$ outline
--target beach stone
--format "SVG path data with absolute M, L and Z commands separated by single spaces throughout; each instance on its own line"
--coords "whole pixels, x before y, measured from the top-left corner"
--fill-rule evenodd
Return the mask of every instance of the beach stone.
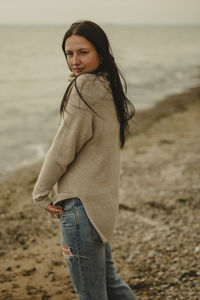
M 27 270 L 23 270 L 22 272 L 23 276 L 29 276 L 36 272 L 37 269 L 34 267 L 32 268 Z

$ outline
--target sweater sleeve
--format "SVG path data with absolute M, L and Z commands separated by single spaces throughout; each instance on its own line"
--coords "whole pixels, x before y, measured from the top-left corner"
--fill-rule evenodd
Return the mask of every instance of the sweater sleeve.
M 92 138 L 92 118 L 93 114 L 91 109 L 87 107 L 80 98 L 75 88 L 73 88 L 71 93 L 63 116 L 59 127 L 51 146 L 47 154 L 39 175 L 34 188 L 33 193 L 33 201 L 39 203 L 43 207 L 47 207 L 51 201 L 49 196 L 54 186 L 62 175 L 66 172 L 68 167 L 74 160 L 76 155 L 81 149 L 88 140 Z

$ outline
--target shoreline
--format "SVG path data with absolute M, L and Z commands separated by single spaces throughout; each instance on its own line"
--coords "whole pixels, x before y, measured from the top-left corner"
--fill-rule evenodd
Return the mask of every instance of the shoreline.
M 154 123 L 175 113 L 180 112 L 185 110 L 191 105 L 198 101 L 199 94 L 200 90 L 200 84 L 197 85 L 189 88 L 180 93 L 176 94 L 172 94 L 165 97 L 161 100 L 154 104 L 153 107 L 141 110 L 136 111 L 135 117 L 136 119 L 136 124 L 131 124 L 131 135 L 136 135 L 140 133 L 150 126 Z M 144 123 L 140 125 L 139 123 Z
M 121 153 L 120 211 L 113 239 L 111 243 L 115 265 L 117 270 L 134 291 L 138 299 L 156 300 L 185 298 L 195 300 L 200 296 L 199 282 L 200 278 L 200 251 L 199 228 L 200 204 L 200 143 L 199 139 L 200 117 L 200 86 L 189 89 L 183 93 L 169 96 L 156 104 L 154 108 L 136 112 L 135 120 L 131 129 L 131 135 L 128 139 Z M 59 222 L 51 218 L 32 203 L 31 195 L 33 187 L 41 166 L 41 161 L 8 174 L 0 180 L 0 210 L 1 214 L 0 221 L 1 230 L 0 235 L 0 253 L 1 267 L 0 278 L 1 298 L 13 300 L 18 299 L 33 300 L 48 299 L 61 300 L 68 299 L 73 300 L 77 299 L 74 294 L 68 271 L 63 258 L 60 245 Z
M 191 87 L 180 93 L 176 94 L 171 94 L 167 96 L 155 103 L 152 107 L 144 109 L 140 109 L 136 110 L 136 113 L 134 117 L 134 120 L 129 122 L 130 126 L 130 135 L 127 135 L 128 138 L 139 134 L 144 131 L 150 126 L 157 121 L 163 118 L 165 118 L 176 112 L 185 110 L 191 104 L 196 101 L 197 94 L 200 89 L 200 82 L 198 85 Z M 0 181 L 10 176 L 19 172 L 21 173 L 23 170 L 27 171 L 27 169 L 38 169 L 42 163 L 45 156 L 44 158 L 33 162 L 33 158 L 30 163 L 28 163 L 22 166 L 20 164 L 12 170 L 6 171 L 4 175 L 0 175 Z

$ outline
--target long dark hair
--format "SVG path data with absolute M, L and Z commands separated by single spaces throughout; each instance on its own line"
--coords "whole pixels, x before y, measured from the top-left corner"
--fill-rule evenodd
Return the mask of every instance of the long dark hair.
M 125 141 L 125 133 L 128 132 L 129 126 L 128 121 L 134 116 L 135 112 L 134 106 L 126 96 L 127 89 L 127 85 L 125 80 L 117 66 L 115 62 L 109 42 L 107 37 L 104 31 L 96 23 L 89 21 L 80 21 L 72 24 L 65 34 L 63 40 L 62 45 L 62 49 L 67 60 L 67 56 L 65 50 L 65 45 L 66 41 L 70 36 L 74 35 L 78 35 L 83 37 L 93 44 L 101 60 L 101 63 L 97 69 L 93 73 L 97 74 L 105 73 L 109 81 L 112 93 L 116 108 L 118 119 L 120 123 L 120 134 L 121 148 L 123 148 Z M 70 84 L 65 93 L 61 103 L 60 110 L 61 115 L 65 108 L 66 103 L 69 97 L 70 91 Z M 124 88 L 122 84 L 121 79 L 123 80 Z M 87 101 L 81 97 L 85 103 Z M 81 96 L 79 92 L 78 90 L 79 95 Z M 76 81 L 75 84 L 76 87 Z

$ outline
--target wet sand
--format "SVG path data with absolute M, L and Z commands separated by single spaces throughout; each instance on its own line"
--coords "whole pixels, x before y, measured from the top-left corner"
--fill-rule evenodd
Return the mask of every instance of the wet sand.
M 133 289 L 139 300 L 152 299 L 186 299 L 195 300 L 200 299 L 200 232 L 199 228 L 200 214 L 200 142 L 199 134 L 200 122 L 200 87 L 189 89 L 184 93 L 170 96 L 157 104 L 154 108 L 136 113 L 135 121 L 131 126 L 131 134 L 121 154 L 121 178 L 120 201 L 120 213 L 112 242 L 113 256 L 117 270 Z M 76 299 L 60 246 L 59 223 L 57 219 L 51 219 L 46 211 L 42 211 L 31 201 L 31 193 L 41 165 L 39 163 L 9 174 L 1 179 L 0 186 L 0 229 L 0 270 L 0 299 L 39 300 L 39 299 L 70 300 Z

